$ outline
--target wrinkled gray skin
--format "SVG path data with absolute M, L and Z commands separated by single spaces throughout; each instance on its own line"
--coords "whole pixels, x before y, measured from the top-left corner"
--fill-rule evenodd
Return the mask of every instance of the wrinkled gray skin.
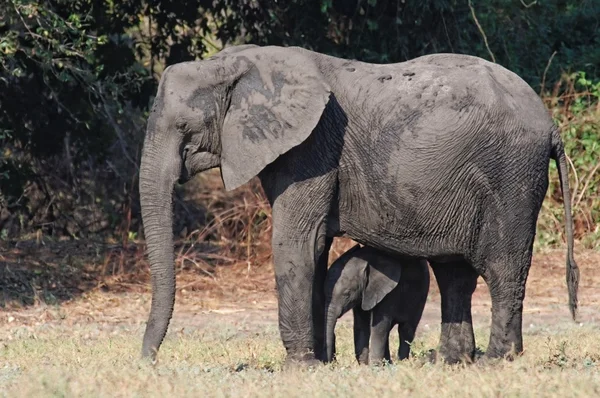
M 140 197 L 152 278 L 152 306 L 143 341 L 143 356 L 154 358 L 166 332 L 173 311 L 175 287 L 172 229 L 172 194 L 176 181 L 184 182 L 199 172 L 220 166 L 225 189 L 232 190 L 258 175 L 272 208 L 272 242 L 279 310 L 279 328 L 289 363 L 313 363 L 322 349 L 324 330 L 324 284 L 328 253 L 333 237 L 345 235 L 362 244 L 394 254 L 428 259 L 442 293 L 442 330 L 438 354 L 450 363 L 474 357 L 475 344 L 471 316 L 471 298 L 479 275 L 487 282 L 492 297 L 492 322 L 487 357 L 499 357 L 522 348 L 522 309 L 538 214 L 547 189 L 549 159 L 556 160 L 562 183 L 568 246 L 567 273 L 571 310 L 575 315 L 578 272 L 573 255 L 573 235 L 565 156 L 560 135 L 542 101 L 524 81 L 503 67 L 472 56 L 449 54 L 428 55 L 398 64 L 378 65 L 336 58 L 298 48 L 242 46 L 227 49 L 210 59 L 173 65 L 164 71 L 148 122 L 140 169 Z
M 361 364 L 380 363 L 384 360 L 390 361 L 389 342 L 389 335 L 392 328 L 397 324 L 400 340 L 398 358 L 402 360 L 409 357 L 410 348 L 427 299 L 430 279 L 429 269 L 426 261 L 417 259 L 402 259 L 390 256 L 373 248 L 356 245 L 338 258 L 328 270 L 325 285 L 325 328 L 326 332 L 325 345 L 325 359 L 332 362 L 335 351 L 335 328 L 337 319 L 352 308 L 354 319 L 354 339 L 356 360 Z

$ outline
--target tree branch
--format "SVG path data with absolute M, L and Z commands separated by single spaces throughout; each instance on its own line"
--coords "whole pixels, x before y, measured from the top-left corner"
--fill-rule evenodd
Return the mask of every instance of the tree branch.
M 520 0 L 521 4 L 526 8 L 529 8 L 534 5 L 537 4 L 537 0 L 532 1 L 531 3 L 527 4 L 522 0 Z
M 543 74 L 540 91 L 540 94 L 541 96 L 545 87 L 546 75 L 549 68 L 554 57 L 557 53 L 557 51 L 554 51 L 549 59 Z
M 124 134 L 121 128 L 118 124 L 114 119 L 108 106 L 104 98 L 103 88 L 99 84 L 98 86 L 99 98 L 102 103 L 104 110 L 108 120 L 114 129 L 118 139 L 122 152 L 125 157 L 134 167 L 136 171 L 140 171 L 138 165 L 130 156 L 128 152 L 125 139 Z
M 487 37 L 485 33 L 476 16 L 475 11 L 472 5 L 471 0 L 468 0 L 468 5 L 471 11 L 472 16 L 478 29 L 482 36 L 486 47 L 489 54 L 491 58 L 494 63 L 496 62 L 495 57 L 490 48 L 488 42 Z

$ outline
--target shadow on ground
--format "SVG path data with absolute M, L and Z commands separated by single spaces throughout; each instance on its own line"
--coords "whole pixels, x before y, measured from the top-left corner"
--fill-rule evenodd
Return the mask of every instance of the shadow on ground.
M 85 240 L 51 241 L 46 239 L 41 241 L 31 240 L 12 242 L 0 242 L 0 309 L 12 310 L 41 304 L 54 305 L 80 297 L 87 292 L 120 293 L 146 293 L 150 291 L 150 276 L 144 243 L 110 244 Z M 271 263 L 250 264 L 246 261 L 226 257 L 220 254 L 220 246 L 195 242 L 178 241 L 175 246 L 178 295 L 201 291 L 218 294 L 237 295 L 241 291 L 263 292 L 273 290 L 274 281 Z
M 119 288 L 119 284 L 113 281 L 115 275 L 119 275 L 124 282 L 134 276 L 137 282 L 147 282 L 149 276 L 146 265 L 143 260 L 143 245 L 130 244 L 125 247 L 118 245 L 109 245 L 82 240 L 53 242 L 41 240 L 29 240 L 14 242 L 2 242 L 0 246 L 0 307 L 4 308 L 29 306 L 43 303 L 48 304 L 55 304 L 75 298 L 87 291 L 95 289 L 110 290 Z

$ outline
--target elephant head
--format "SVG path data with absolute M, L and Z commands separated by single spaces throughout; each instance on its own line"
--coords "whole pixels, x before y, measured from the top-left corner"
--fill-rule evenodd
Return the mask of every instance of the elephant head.
M 398 286 L 401 274 L 401 265 L 385 254 L 369 247 L 360 248 L 357 244 L 341 256 L 333 263 L 328 272 L 325 284 L 326 310 L 326 357 L 329 362 L 333 357 L 335 336 L 334 332 L 337 319 L 354 307 L 360 306 L 363 311 L 371 311 L 389 293 Z
M 172 228 L 172 193 L 176 182 L 185 182 L 197 173 L 220 166 L 222 179 L 227 190 L 235 189 L 254 177 L 279 156 L 306 140 L 319 121 L 329 99 L 330 89 L 313 60 L 301 49 L 250 46 L 231 47 L 206 60 L 172 65 L 163 72 L 148 122 L 141 162 L 139 184 L 142 214 L 152 277 L 152 306 L 144 338 L 142 355 L 154 358 L 167 330 L 174 304 L 175 286 Z

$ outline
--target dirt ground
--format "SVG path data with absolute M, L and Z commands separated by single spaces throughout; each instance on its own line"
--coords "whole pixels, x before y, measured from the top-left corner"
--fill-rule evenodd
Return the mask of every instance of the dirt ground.
M 142 333 L 150 305 L 149 277 L 146 265 L 138 266 L 144 260 L 141 247 L 134 245 L 126 249 L 99 248 L 97 244 L 87 242 L 69 242 L 53 243 L 26 242 L 19 245 L 5 245 L 0 254 L 0 340 L 9 340 L 21 332 L 33 333 L 37 330 L 75 330 L 73 326 L 81 323 L 96 324 L 99 330 L 110 331 L 125 327 Z M 178 273 L 178 289 L 175 313 L 169 330 L 169 334 L 209 328 L 213 325 L 229 325 L 240 333 L 277 325 L 277 305 L 272 265 L 266 264 L 258 267 L 245 265 L 212 269 L 181 268 Z M 527 294 L 524 307 L 524 330 L 553 329 L 572 324 L 567 304 L 567 292 L 565 280 L 565 250 L 552 250 L 535 254 L 527 285 Z M 600 265 L 600 252 L 580 251 L 575 254 L 581 271 L 579 295 L 580 300 L 578 322 L 582 324 L 598 324 L 600 320 L 600 273 L 595 271 Z M 473 300 L 474 325 L 485 328 L 490 322 L 490 297 L 485 283 L 480 279 Z M 440 326 L 440 297 L 433 277 L 431 289 L 419 330 L 424 331 Z M 342 321 L 351 323 L 351 317 L 348 313 Z
M 598 308 L 600 297 L 600 275 L 594 272 L 600 262 L 600 252 L 576 252 L 581 271 L 579 319 L 577 323 L 571 320 L 568 309 L 564 267 L 566 251 L 556 250 L 536 254 L 529 277 L 523 327 L 525 353 L 514 361 L 501 361 L 494 364 L 446 366 L 423 361 L 438 344 L 440 327 L 440 298 L 434 278 L 427 305 L 408 361 L 398 361 L 384 368 L 359 366 L 354 358 L 350 312 L 337 327 L 337 361 L 311 369 L 284 370 L 285 352 L 280 340 L 277 323 L 277 304 L 271 263 L 241 263 L 231 266 L 212 266 L 200 260 L 207 251 L 200 251 L 190 260 L 176 261 L 178 286 L 175 313 L 155 366 L 140 360 L 142 337 L 150 306 L 149 274 L 141 245 L 111 246 L 79 241 L 61 242 L 32 241 L 2 246 L 0 254 L 0 397 L 45 396 L 109 397 L 152 396 L 212 397 L 341 396 L 497 397 L 501 396 L 538 397 L 579 397 L 600 396 L 600 322 Z M 489 337 L 490 299 L 485 284 L 480 282 L 473 301 L 475 336 L 479 351 L 485 351 Z M 390 346 L 398 347 L 398 334 L 392 333 Z M 335 254 L 347 249 L 339 246 L 334 247 Z

